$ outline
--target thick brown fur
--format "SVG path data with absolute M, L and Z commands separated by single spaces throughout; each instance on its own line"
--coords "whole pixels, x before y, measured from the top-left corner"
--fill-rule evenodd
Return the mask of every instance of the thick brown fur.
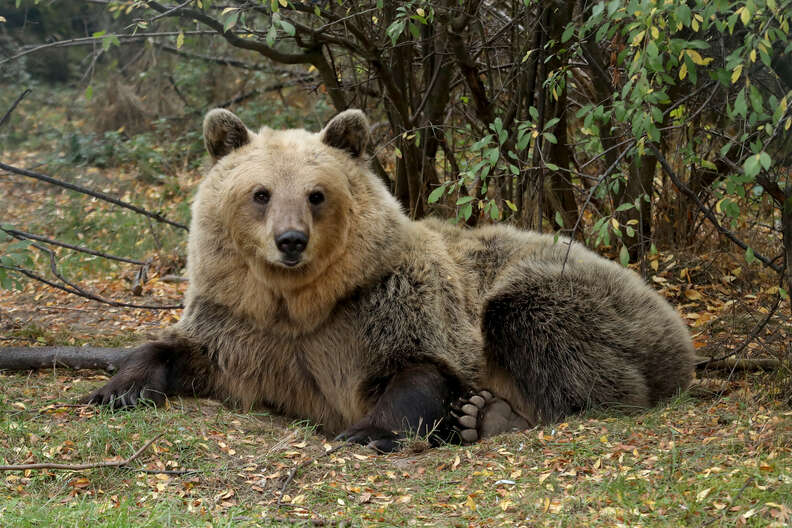
M 694 355 L 688 332 L 672 307 L 631 272 L 574 243 L 565 259 L 569 240 L 497 226 L 468 231 L 437 220 L 410 221 L 380 180 L 368 170 L 363 154 L 369 127 L 363 114 L 355 109 L 338 114 L 318 135 L 301 130 L 251 132 L 231 112 L 215 110 L 208 114 L 204 126 L 207 148 L 216 161 L 200 185 L 193 206 L 188 255 L 189 286 L 183 318 L 158 341 L 143 346 L 107 385 L 87 398 L 93 402 L 135 404 L 119 398 L 154 387 L 145 394 L 206 394 L 244 407 L 266 406 L 286 415 L 311 419 L 327 431 L 389 451 L 401 432 L 426 432 L 447 414 L 451 402 L 468 388 L 487 387 L 536 422 L 554 420 L 590 406 L 646 407 L 687 387 L 692 377 Z M 297 265 L 286 261 L 276 241 L 280 233 L 300 231 L 308 241 Z

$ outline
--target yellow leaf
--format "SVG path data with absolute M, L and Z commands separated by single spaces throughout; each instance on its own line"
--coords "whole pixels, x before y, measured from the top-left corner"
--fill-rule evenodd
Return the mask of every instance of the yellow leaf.
M 707 488 L 698 493 L 696 497 L 697 502 L 702 502 L 708 496 L 712 489 L 713 488 Z
M 184 36 L 183 31 L 180 31 L 177 37 L 176 45 L 177 49 L 179 49 L 183 46 L 184 40 Z
M 618 229 L 620 224 L 616 218 L 611 218 L 611 223 L 614 229 Z
M 636 48 L 642 41 L 645 35 L 645 31 L 641 31 L 636 35 L 632 41 L 631 45 Z
M 659 31 L 657 27 L 655 26 L 651 26 L 650 28 L 650 32 L 653 39 L 658 39 L 659 37 Z
M 785 123 L 785 131 L 790 129 L 790 127 L 792 124 L 792 118 L 788 118 Z
M 751 17 L 751 13 L 747 6 L 744 6 L 737 11 L 740 13 L 740 18 L 743 24 L 743 25 L 747 27 L 750 21 Z
M 6 22 L 6 18 L 2 16 L 0 16 L 0 23 L 2 23 Z
M 654 260 L 650 261 L 650 266 L 655 272 L 658 271 L 659 266 L 659 262 L 657 260 Z
M 227 7 L 221 12 L 221 16 L 225 15 L 230 12 L 237 10 L 238 8 L 231 7 Z
M 686 52 L 687 54 L 696 65 L 705 66 L 712 62 L 714 58 L 705 58 L 700 55 L 697 51 L 688 49 Z
M 755 49 L 752 49 L 750 53 L 749 52 L 749 57 L 751 61 L 751 62 L 755 62 L 757 57 L 757 54 Z
M 699 22 L 698 20 L 694 18 L 691 22 L 691 27 L 696 33 L 699 29 Z
M 685 297 L 690 300 L 698 300 L 702 299 L 702 296 L 698 291 L 690 289 L 686 289 L 688 290 L 685 290 Z
M 287 0 L 279 0 L 279 4 L 283 7 L 285 8 L 289 6 L 288 5 Z
M 679 71 L 679 76 L 680 80 L 684 80 L 687 75 L 687 67 L 686 63 L 683 63 Z
M 740 77 L 743 69 L 743 66 L 744 65 L 740 64 L 736 67 L 735 67 L 732 73 L 731 79 L 731 83 L 733 84 L 737 82 L 737 81 Z
M 477 507 L 477 505 L 473 499 L 474 498 L 470 495 L 469 495 L 466 500 L 465 505 L 472 511 L 476 511 Z

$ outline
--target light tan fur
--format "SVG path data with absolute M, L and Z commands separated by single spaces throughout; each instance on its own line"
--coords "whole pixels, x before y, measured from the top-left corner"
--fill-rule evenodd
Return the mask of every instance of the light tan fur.
M 403 412 L 412 406 L 409 377 L 398 385 L 395 408 L 379 400 L 389 380 L 417 365 L 429 365 L 415 379 L 453 379 L 433 393 L 445 399 L 465 388 L 487 387 L 536 422 L 553 420 L 589 405 L 647 406 L 688 386 L 693 372 L 693 349 L 685 326 L 669 304 L 631 272 L 566 239 L 496 225 L 469 231 L 438 220 L 410 221 L 380 179 L 369 170 L 363 154 L 369 127 L 361 111 L 342 112 L 319 134 L 298 130 L 250 132 L 232 113 L 216 109 L 208 114 L 204 126 L 207 148 L 216 161 L 202 181 L 193 204 L 187 268 L 190 281 L 183 318 L 164 335 L 173 342 L 189 344 L 178 368 L 186 372 L 174 386 L 195 385 L 212 395 L 245 407 L 264 405 L 291 416 L 310 419 L 329 432 L 343 431 L 373 412 Z M 141 351 L 139 360 L 89 399 L 103 403 L 128 386 L 144 387 L 153 368 L 173 360 L 156 359 L 166 342 Z M 275 239 L 286 229 L 303 231 L 309 239 L 297 265 L 285 265 Z M 254 199 L 262 188 L 267 190 L 266 206 Z M 322 205 L 311 204 L 310 195 L 321 191 Z M 393 417 L 372 421 L 393 428 Z M 442 400 L 431 412 L 436 414 L 451 403 Z

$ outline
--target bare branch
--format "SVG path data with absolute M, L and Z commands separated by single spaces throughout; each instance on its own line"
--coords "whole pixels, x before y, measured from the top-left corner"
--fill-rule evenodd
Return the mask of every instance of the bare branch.
M 20 240 L 25 239 L 34 240 L 92 255 L 112 260 L 144 266 L 146 262 L 124 257 L 119 257 L 81 246 L 74 245 L 39 235 L 0 226 L 0 230 Z
M 126 43 L 161 37 L 177 37 L 181 34 L 187 36 L 196 36 L 217 35 L 216 31 L 212 30 L 196 30 L 194 31 L 139 33 L 134 35 L 124 34 L 105 35 L 97 37 L 82 37 L 52 42 L 24 49 L 20 52 L 10 57 L 0 60 L 0 64 L 13 61 L 19 58 L 45 49 L 52 48 L 79 46 L 92 46 L 103 39 L 110 38 L 114 38 L 118 39 L 120 43 Z
M 123 201 L 99 191 L 95 191 L 79 185 L 63 181 L 38 173 L 32 171 L 11 166 L 0 162 L 0 168 L 8 172 L 36 179 L 74 191 L 88 195 L 130 210 L 158 221 L 188 231 L 188 227 L 183 224 L 169 220 L 158 213 L 152 213 L 142 208 Z
M 716 364 L 740 353 L 754 340 L 765 327 L 777 310 L 780 304 L 781 296 L 777 294 L 774 304 L 763 319 L 755 327 L 752 331 L 745 339 L 741 345 L 729 353 L 716 358 L 710 357 L 703 361 L 704 365 L 700 368 L 707 368 L 714 364 Z
M 731 232 L 720 224 L 712 210 L 703 203 L 696 194 L 681 181 L 662 154 L 653 144 L 649 143 L 648 147 L 654 154 L 660 163 L 663 169 L 677 188 L 692 200 L 716 229 L 718 231 L 744 250 L 748 250 L 748 246 Z M 778 273 L 782 273 L 782 268 L 763 255 L 754 250 L 754 257 L 770 268 Z
M 252 64 L 226 57 L 216 57 L 190 52 L 167 45 L 158 43 L 152 44 L 158 48 L 169 53 L 177 55 L 185 58 L 205 61 L 222 65 L 246 70 L 272 72 L 272 68 L 261 64 Z
M 30 89 L 25 89 L 17 98 L 10 107 L 0 120 L 0 127 L 2 127 L 10 116 L 17 106 L 26 96 L 33 91 Z
M 181 309 L 184 305 L 166 305 L 162 306 L 154 305 L 142 305 L 118 302 L 106 299 L 90 294 L 85 294 L 49 280 L 33 271 L 28 269 L 15 266 L 11 266 L 0 264 L 0 268 L 20 273 L 32 279 L 39 281 L 57 289 L 79 296 L 88 298 L 92 300 L 113 306 L 143 309 Z
M 181 7 L 171 8 L 166 7 L 154 1 L 149 1 L 148 6 L 168 17 L 177 16 L 182 18 L 193 19 L 198 21 L 212 29 L 223 37 L 234 47 L 255 51 L 268 58 L 284 64 L 304 64 L 311 63 L 311 53 L 288 53 L 282 52 L 261 42 L 242 38 L 233 31 L 225 29 L 222 23 L 200 11 Z
M 57 265 L 57 259 L 55 253 L 51 249 L 33 242 L 32 246 L 39 250 L 48 254 L 50 261 L 50 270 L 53 275 L 72 290 L 71 293 L 109 305 L 123 307 L 146 308 L 172 309 L 183 308 L 183 305 L 160 306 L 145 305 L 141 305 L 126 303 L 110 300 L 87 291 L 82 288 L 78 285 L 66 279 L 59 271 Z
M 162 437 L 164 433 L 161 433 L 150 440 L 126 459 L 120 461 L 79 464 L 38 463 L 30 464 L 8 465 L 0 465 L 0 471 L 16 471 L 25 470 L 54 469 L 75 471 L 98 468 L 109 467 L 120 467 L 128 465 L 137 458 L 157 440 Z

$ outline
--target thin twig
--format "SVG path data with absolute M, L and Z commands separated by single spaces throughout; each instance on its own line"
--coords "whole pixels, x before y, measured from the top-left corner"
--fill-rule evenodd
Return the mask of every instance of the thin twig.
M 647 146 L 653 153 L 660 163 L 663 169 L 678 189 L 692 200 L 699 209 L 718 231 L 745 251 L 750 247 L 720 224 L 712 210 L 703 203 L 694 192 L 685 185 L 678 177 L 662 154 L 653 144 L 649 143 Z M 775 264 L 768 258 L 754 250 L 754 257 L 777 273 L 781 273 L 782 268 Z
M 124 34 L 103 35 L 98 37 L 82 37 L 52 42 L 36 46 L 30 47 L 10 57 L 0 60 L 0 64 L 12 61 L 19 58 L 45 49 L 52 48 L 79 46 L 93 46 L 98 42 L 107 38 L 117 38 L 122 44 L 137 41 L 146 40 L 150 38 L 187 36 L 216 35 L 216 30 L 173 31 L 146 33 L 140 33 L 132 35 Z M 248 33 L 239 31 L 229 30 L 230 33 Z
M 570 237 L 562 266 L 562 273 L 565 268 L 574 239 L 575 234 L 583 217 L 583 214 L 597 188 L 618 164 L 627 153 L 631 151 L 634 145 L 631 145 L 619 154 L 619 155 L 616 159 L 598 179 L 589 191 L 580 213 L 573 227 Z
M 294 467 L 290 472 L 286 480 L 281 489 L 280 495 L 276 505 L 280 507 L 286 491 L 298 471 L 304 467 L 332 454 L 352 444 L 342 443 L 318 456 L 307 460 Z
M 154 470 L 141 468 L 123 467 L 121 469 L 128 469 L 135 472 L 150 474 L 180 475 L 199 473 L 200 471 L 196 469 L 178 470 Z
M 183 3 L 173 7 L 167 11 L 159 14 L 151 18 L 148 23 L 150 23 L 164 17 L 168 16 L 172 13 L 180 9 L 185 7 L 194 0 L 187 0 L 183 2 Z
M 184 307 L 182 304 L 172 305 L 143 305 L 128 303 L 117 302 L 90 294 L 84 294 L 76 290 L 51 281 L 31 270 L 15 266 L 0 264 L 0 268 L 18 272 L 30 278 L 46 284 L 57 289 L 82 297 L 113 306 L 120 307 L 144 309 L 180 309 Z
M 8 119 L 17 106 L 26 96 L 33 91 L 30 89 L 25 89 L 17 98 L 0 120 L 0 127 L 2 127 Z
M 77 471 L 81 470 L 106 467 L 120 467 L 128 465 L 157 440 L 162 437 L 164 433 L 160 433 L 132 454 L 129 458 L 120 461 L 79 464 L 40 463 L 12 465 L 0 465 L 0 471 L 36 470 L 41 469 L 53 469 Z
M 184 230 L 188 231 L 187 225 L 172 221 L 157 213 L 153 213 L 142 208 L 118 199 L 99 191 L 95 191 L 82 186 L 56 179 L 49 176 L 25 169 L 11 166 L 4 163 L 0 162 L 0 169 L 13 173 L 32 178 L 100 199 L 118 206 L 124 208 L 131 210 L 137 213 Z
M 712 363 L 721 361 L 740 353 L 755 339 L 768 323 L 780 305 L 781 297 L 778 293 L 774 304 L 762 321 L 758 323 L 750 334 L 746 338 L 741 345 L 732 351 L 722 356 L 715 358 L 709 358 L 704 362 L 703 368 L 709 367 Z
M 129 258 L 112 255 L 88 248 L 82 246 L 78 246 L 52 239 L 38 235 L 0 226 L 1 230 L 18 239 L 26 239 L 35 240 L 62 247 L 76 251 L 93 255 L 112 260 L 144 266 L 146 262 Z

